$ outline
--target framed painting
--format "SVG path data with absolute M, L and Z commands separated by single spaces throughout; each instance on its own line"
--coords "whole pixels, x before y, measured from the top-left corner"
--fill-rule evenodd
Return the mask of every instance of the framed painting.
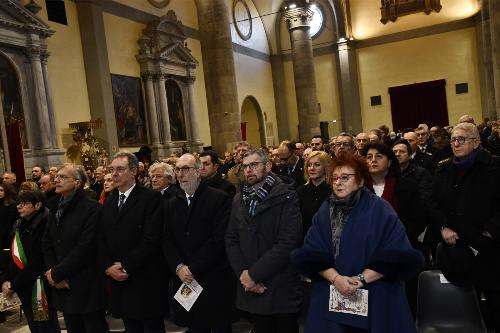
M 119 146 L 125 147 L 128 146 L 135 146 L 147 144 L 147 138 L 145 122 L 144 108 L 140 78 L 114 74 L 111 74 L 112 89 L 118 140 Z

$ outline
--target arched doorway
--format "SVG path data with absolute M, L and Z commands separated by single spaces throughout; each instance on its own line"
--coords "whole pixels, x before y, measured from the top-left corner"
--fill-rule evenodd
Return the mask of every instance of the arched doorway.
M 19 84 L 18 76 L 12 64 L 4 56 L 0 55 L 0 136 L 1 138 L 0 145 L 2 152 L 0 159 L 0 169 L 12 171 L 16 173 L 18 181 L 24 181 L 24 163 L 23 148 L 27 148 L 27 144 L 24 118 L 19 88 Z
M 241 111 L 242 133 L 243 138 L 241 139 L 248 141 L 252 146 L 257 147 L 266 146 L 265 124 L 263 114 L 261 109 L 256 99 L 252 96 L 247 96 L 244 100 L 242 104 Z

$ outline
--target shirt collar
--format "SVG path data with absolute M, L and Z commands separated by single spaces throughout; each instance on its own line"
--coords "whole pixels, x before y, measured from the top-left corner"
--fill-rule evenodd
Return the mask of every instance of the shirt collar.
M 134 188 L 135 188 L 136 184 L 135 182 L 127 191 L 122 193 L 123 192 L 119 192 L 120 196 L 122 194 L 124 194 L 127 199 Z

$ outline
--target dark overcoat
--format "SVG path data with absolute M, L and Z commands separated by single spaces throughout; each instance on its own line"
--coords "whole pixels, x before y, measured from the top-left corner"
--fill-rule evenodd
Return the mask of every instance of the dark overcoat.
M 480 150 L 472 166 L 461 176 L 451 160 L 440 164 L 437 169 L 434 179 L 434 205 L 432 220 L 437 230 L 442 226 L 447 225 L 458 234 L 461 243 L 478 251 L 477 256 L 475 256 L 476 266 L 474 273 L 478 285 L 488 289 L 500 290 L 500 286 L 497 282 L 497 277 L 500 273 L 500 262 L 497 257 L 500 252 L 500 157 L 492 156 L 487 150 Z
M 241 284 L 237 283 L 237 307 L 244 311 L 256 314 L 266 315 L 299 312 L 302 295 L 299 275 L 290 263 L 290 253 L 302 243 L 302 224 L 297 193 L 292 186 L 278 178 L 269 193 L 262 202 L 258 205 L 254 217 L 250 216 L 247 208 L 243 201 L 240 193 L 235 196 L 229 225 L 226 235 L 226 246 L 229 259 L 235 273 L 239 277 L 244 270 L 248 270 L 251 278 L 257 283 L 263 283 L 267 289 L 263 294 L 245 292 Z
M 119 212 L 118 208 L 119 192 L 115 191 L 106 199 L 101 222 L 102 229 L 99 243 L 101 266 L 103 272 L 115 262 L 121 262 L 122 266 L 129 275 L 127 280 L 120 282 L 110 278 L 110 303 L 113 316 L 142 320 L 158 318 L 166 314 L 167 304 L 166 299 L 168 284 L 165 272 L 166 268 L 160 245 L 163 228 L 163 202 L 160 193 L 151 190 L 137 183 Z
M 88 198 L 84 190 L 78 189 L 58 222 L 55 216 L 55 212 L 51 212 L 42 243 L 45 264 L 48 269 L 52 269 L 52 277 L 55 282 L 68 281 L 71 289 L 60 289 L 52 288 L 53 302 L 55 308 L 68 314 L 78 314 L 92 312 L 104 309 L 105 303 L 105 294 L 104 273 L 98 265 L 97 248 L 97 234 L 99 220 L 102 208 L 97 201 Z
M 174 198 L 168 201 L 168 216 L 163 244 L 163 251 L 170 269 L 174 273 L 180 263 L 187 265 L 197 282 L 204 288 L 196 302 L 188 312 L 175 301 L 173 302 L 174 320 L 179 325 L 197 328 L 214 328 L 228 325 L 236 319 L 234 303 L 234 297 L 236 280 L 227 260 L 224 244 L 224 237 L 230 212 L 230 198 L 225 192 L 212 188 L 202 181 L 188 206 L 184 190 L 179 190 Z M 174 280 L 174 293 L 181 286 L 181 280 L 175 275 Z

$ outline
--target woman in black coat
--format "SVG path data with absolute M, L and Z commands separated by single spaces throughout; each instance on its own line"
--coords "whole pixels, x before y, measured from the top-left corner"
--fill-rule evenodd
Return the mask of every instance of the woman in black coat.
M 315 215 L 321 205 L 331 194 L 331 186 L 329 178 L 331 165 L 331 158 L 326 152 L 320 151 L 313 151 L 308 157 L 305 162 L 304 175 L 307 180 L 306 184 L 299 186 L 297 190 L 299 198 L 301 212 L 303 224 L 303 234 L 305 235 L 311 225 L 313 216 Z
M 22 303 L 22 309 L 26 316 L 31 333 L 37 332 L 44 333 L 60 332 L 56 311 L 51 305 L 48 295 L 49 286 L 43 275 L 45 270 L 41 245 L 42 238 L 49 214 L 49 210 L 44 206 L 44 194 L 38 191 L 26 191 L 20 194 L 18 208 L 20 217 L 16 222 L 10 234 L 10 241 L 13 250 L 6 263 L 6 268 L 0 276 L 0 281 L 2 285 L 2 291 L 6 296 L 16 291 Z M 40 290 L 40 297 L 33 299 L 34 290 Z

